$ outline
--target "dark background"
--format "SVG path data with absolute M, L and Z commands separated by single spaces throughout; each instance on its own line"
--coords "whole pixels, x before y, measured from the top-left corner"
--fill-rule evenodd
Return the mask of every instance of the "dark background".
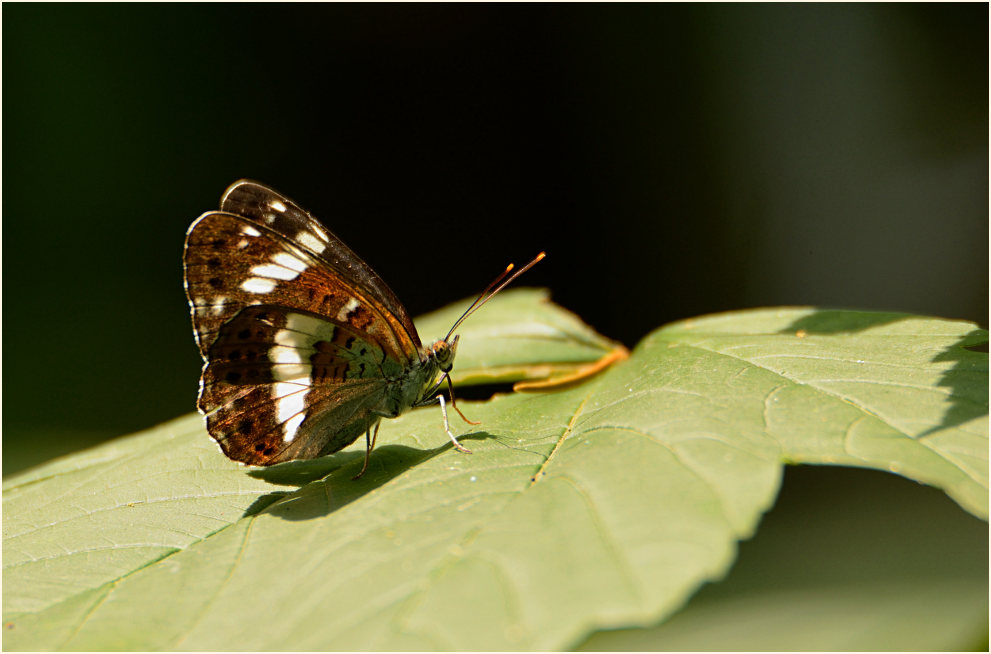
M 527 274 L 526 285 L 551 287 L 555 299 L 604 333 L 631 345 L 668 320 L 747 307 L 792 304 L 909 311 L 988 323 L 988 5 L 300 5 L 7 5 L 3 9 L 3 308 L 4 473 L 193 411 L 200 367 L 182 288 L 181 252 L 185 229 L 198 214 L 215 208 L 226 185 L 243 176 L 265 181 L 312 211 L 368 261 L 417 315 L 478 292 L 505 264 L 547 250 L 548 259 Z

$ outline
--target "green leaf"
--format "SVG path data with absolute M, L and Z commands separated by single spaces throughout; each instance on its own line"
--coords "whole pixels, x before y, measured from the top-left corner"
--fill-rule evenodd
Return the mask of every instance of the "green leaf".
M 600 335 L 570 312 L 550 302 L 548 290 L 520 288 L 502 293 L 457 330 L 460 337 L 456 366 L 451 376 L 456 384 L 473 384 L 528 380 L 551 380 L 577 374 L 597 372 L 600 365 L 626 358 L 628 354 L 625 347 Z M 444 337 L 470 302 L 465 301 L 421 317 L 416 322 L 418 331 L 428 341 Z
M 838 463 L 889 470 L 943 489 L 970 512 L 987 517 L 987 355 L 966 350 L 988 336 L 967 323 L 895 315 L 789 309 L 728 314 L 670 325 L 647 337 L 627 360 L 564 392 L 502 395 L 484 403 L 463 403 L 464 412 L 483 425 L 460 430 L 472 456 L 453 451 L 435 410 L 419 410 L 383 424 L 367 476 L 351 482 L 363 458 L 361 443 L 326 458 L 254 470 L 226 461 L 193 416 L 14 477 L 4 484 L 4 618 L 7 649 L 559 649 L 579 642 L 594 629 L 655 623 L 681 606 L 703 582 L 722 578 L 735 558 L 735 541 L 750 536 L 777 493 L 784 462 Z M 462 355 L 485 367 L 484 342 L 464 329 Z M 500 366 L 547 361 L 539 349 L 516 362 L 504 355 Z M 498 297 L 482 314 L 502 314 Z
M 852 468 L 803 466 L 788 468 L 777 504 L 762 520 L 758 535 L 741 545 L 738 559 L 725 581 L 702 588 L 683 609 L 659 626 L 596 633 L 579 648 L 588 651 L 925 651 L 962 650 L 987 651 L 988 577 L 988 526 L 957 509 L 940 492 L 893 475 Z
M 737 361 L 741 374 L 760 374 L 766 397 L 752 396 L 751 410 L 761 408 L 763 427 L 779 445 L 785 462 L 852 465 L 887 470 L 943 489 L 966 509 L 987 520 L 988 514 L 988 355 L 966 349 L 987 343 L 988 334 L 971 323 L 923 318 L 904 314 L 786 309 L 750 311 L 676 323 L 656 334 L 676 350 L 690 349 L 688 356 L 698 366 L 702 361 L 731 370 Z

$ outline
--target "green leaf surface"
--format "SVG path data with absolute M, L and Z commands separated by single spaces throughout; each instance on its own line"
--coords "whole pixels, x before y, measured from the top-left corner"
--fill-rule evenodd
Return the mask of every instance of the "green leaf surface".
M 716 367 L 732 369 L 736 360 L 742 375 L 757 373 L 766 381 L 762 421 L 768 434 L 780 444 L 783 459 L 790 462 L 843 464 L 887 470 L 943 489 L 966 509 L 987 520 L 988 514 L 988 355 L 966 348 L 987 343 L 988 333 L 967 322 L 930 319 L 902 314 L 784 309 L 728 314 L 673 324 L 656 334 L 676 349 L 699 350 L 688 354 L 696 365 L 703 360 Z
M 475 454 L 453 452 L 436 410 L 419 410 L 383 424 L 367 476 L 351 482 L 364 457 L 360 444 L 319 460 L 252 470 L 224 459 L 195 415 L 19 475 L 4 483 L 4 615 L 7 649 L 390 649 L 558 649 L 578 643 L 593 629 L 653 624 L 680 607 L 703 582 L 722 578 L 735 558 L 735 541 L 750 536 L 776 496 L 784 462 L 838 463 L 890 470 L 943 489 L 975 515 L 987 517 L 987 355 L 965 349 L 987 337 L 968 323 L 883 314 L 786 309 L 746 312 L 677 323 L 648 336 L 625 361 L 564 392 L 504 395 L 462 407 L 481 427 L 462 426 L 461 439 Z M 465 328 L 458 364 L 476 347 Z M 484 312 L 502 313 L 497 298 Z
M 757 536 L 741 544 L 739 556 L 729 576 L 719 583 L 703 587 L 686 607 L 659 626 L 596 633 L 579 649 L 598 651 L 987 651 L 988 579 L 988 526 L 957 508 L 943 493 L 893 475 L 855 468 L 817 466 L 789 467 L 776 506 L 763 518 Z

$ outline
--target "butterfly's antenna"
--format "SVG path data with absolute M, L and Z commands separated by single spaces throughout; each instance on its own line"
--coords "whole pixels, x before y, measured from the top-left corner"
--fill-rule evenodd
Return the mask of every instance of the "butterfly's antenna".
M 466 318 L 493 287 L 497 284 L 514 268 L 514 264 L 510 263 L 502 273 L 485 288 L 468 308 L 455 323 L 455 326 L 459 324 Z
M 489 284 L 486 288 L 453 325 L 444 340 L 449 341 L 451 336 L 458 327 L 468 317 L 509 284 L 545 257 L 545 252 L 541 252 L 530 262 L 503 281 L 507 274 L 513 269 L 514 265 L 510 264 L 494 281 Z

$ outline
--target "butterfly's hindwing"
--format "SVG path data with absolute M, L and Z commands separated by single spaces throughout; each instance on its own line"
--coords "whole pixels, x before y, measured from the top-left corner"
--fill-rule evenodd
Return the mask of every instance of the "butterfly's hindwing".
M 227 402 L 233 390 L 249 385 L 285 382 L 311 386 L 344 384 L 359 380 L 395 380 L 403 374 L 403 366 L 388 358 L 380 346 L 361 333 L 341 324 L 336 324 L 313 314 L 291 311 L 273 305 L 257 305 L 245 309 L 223 326 L 209 353 L 202 379 L 204 387 L 200 399 L 200 409 L 207 412 Z
M 281 382 L 243 387 L 227 402 L 206 415 L 208 430 L 229 458 L 254 465 L 268 465 L 288 460 L 312 458 L 341 449 L 358 438 L 381 418 L 372 408 L 381 403 L 387 386 L 379 380 L 362 380 L 356 383 L 314 386 L 289 382 Z
M 381 416 L 401 413 L 396 394 L 387 391 L 405 376 L 403 366 L 386 356 L 382 348 L 348 325 L 331 322 L 320 316 L 269 305 L 248 306 L 222 326 L 208 354 L 208 363 L 203 372 L 199 408 L 208 418 L 208 427 L 231 458 L 255 463 L 314 457 L 330 445 L 332 452 L 353 441 Z

